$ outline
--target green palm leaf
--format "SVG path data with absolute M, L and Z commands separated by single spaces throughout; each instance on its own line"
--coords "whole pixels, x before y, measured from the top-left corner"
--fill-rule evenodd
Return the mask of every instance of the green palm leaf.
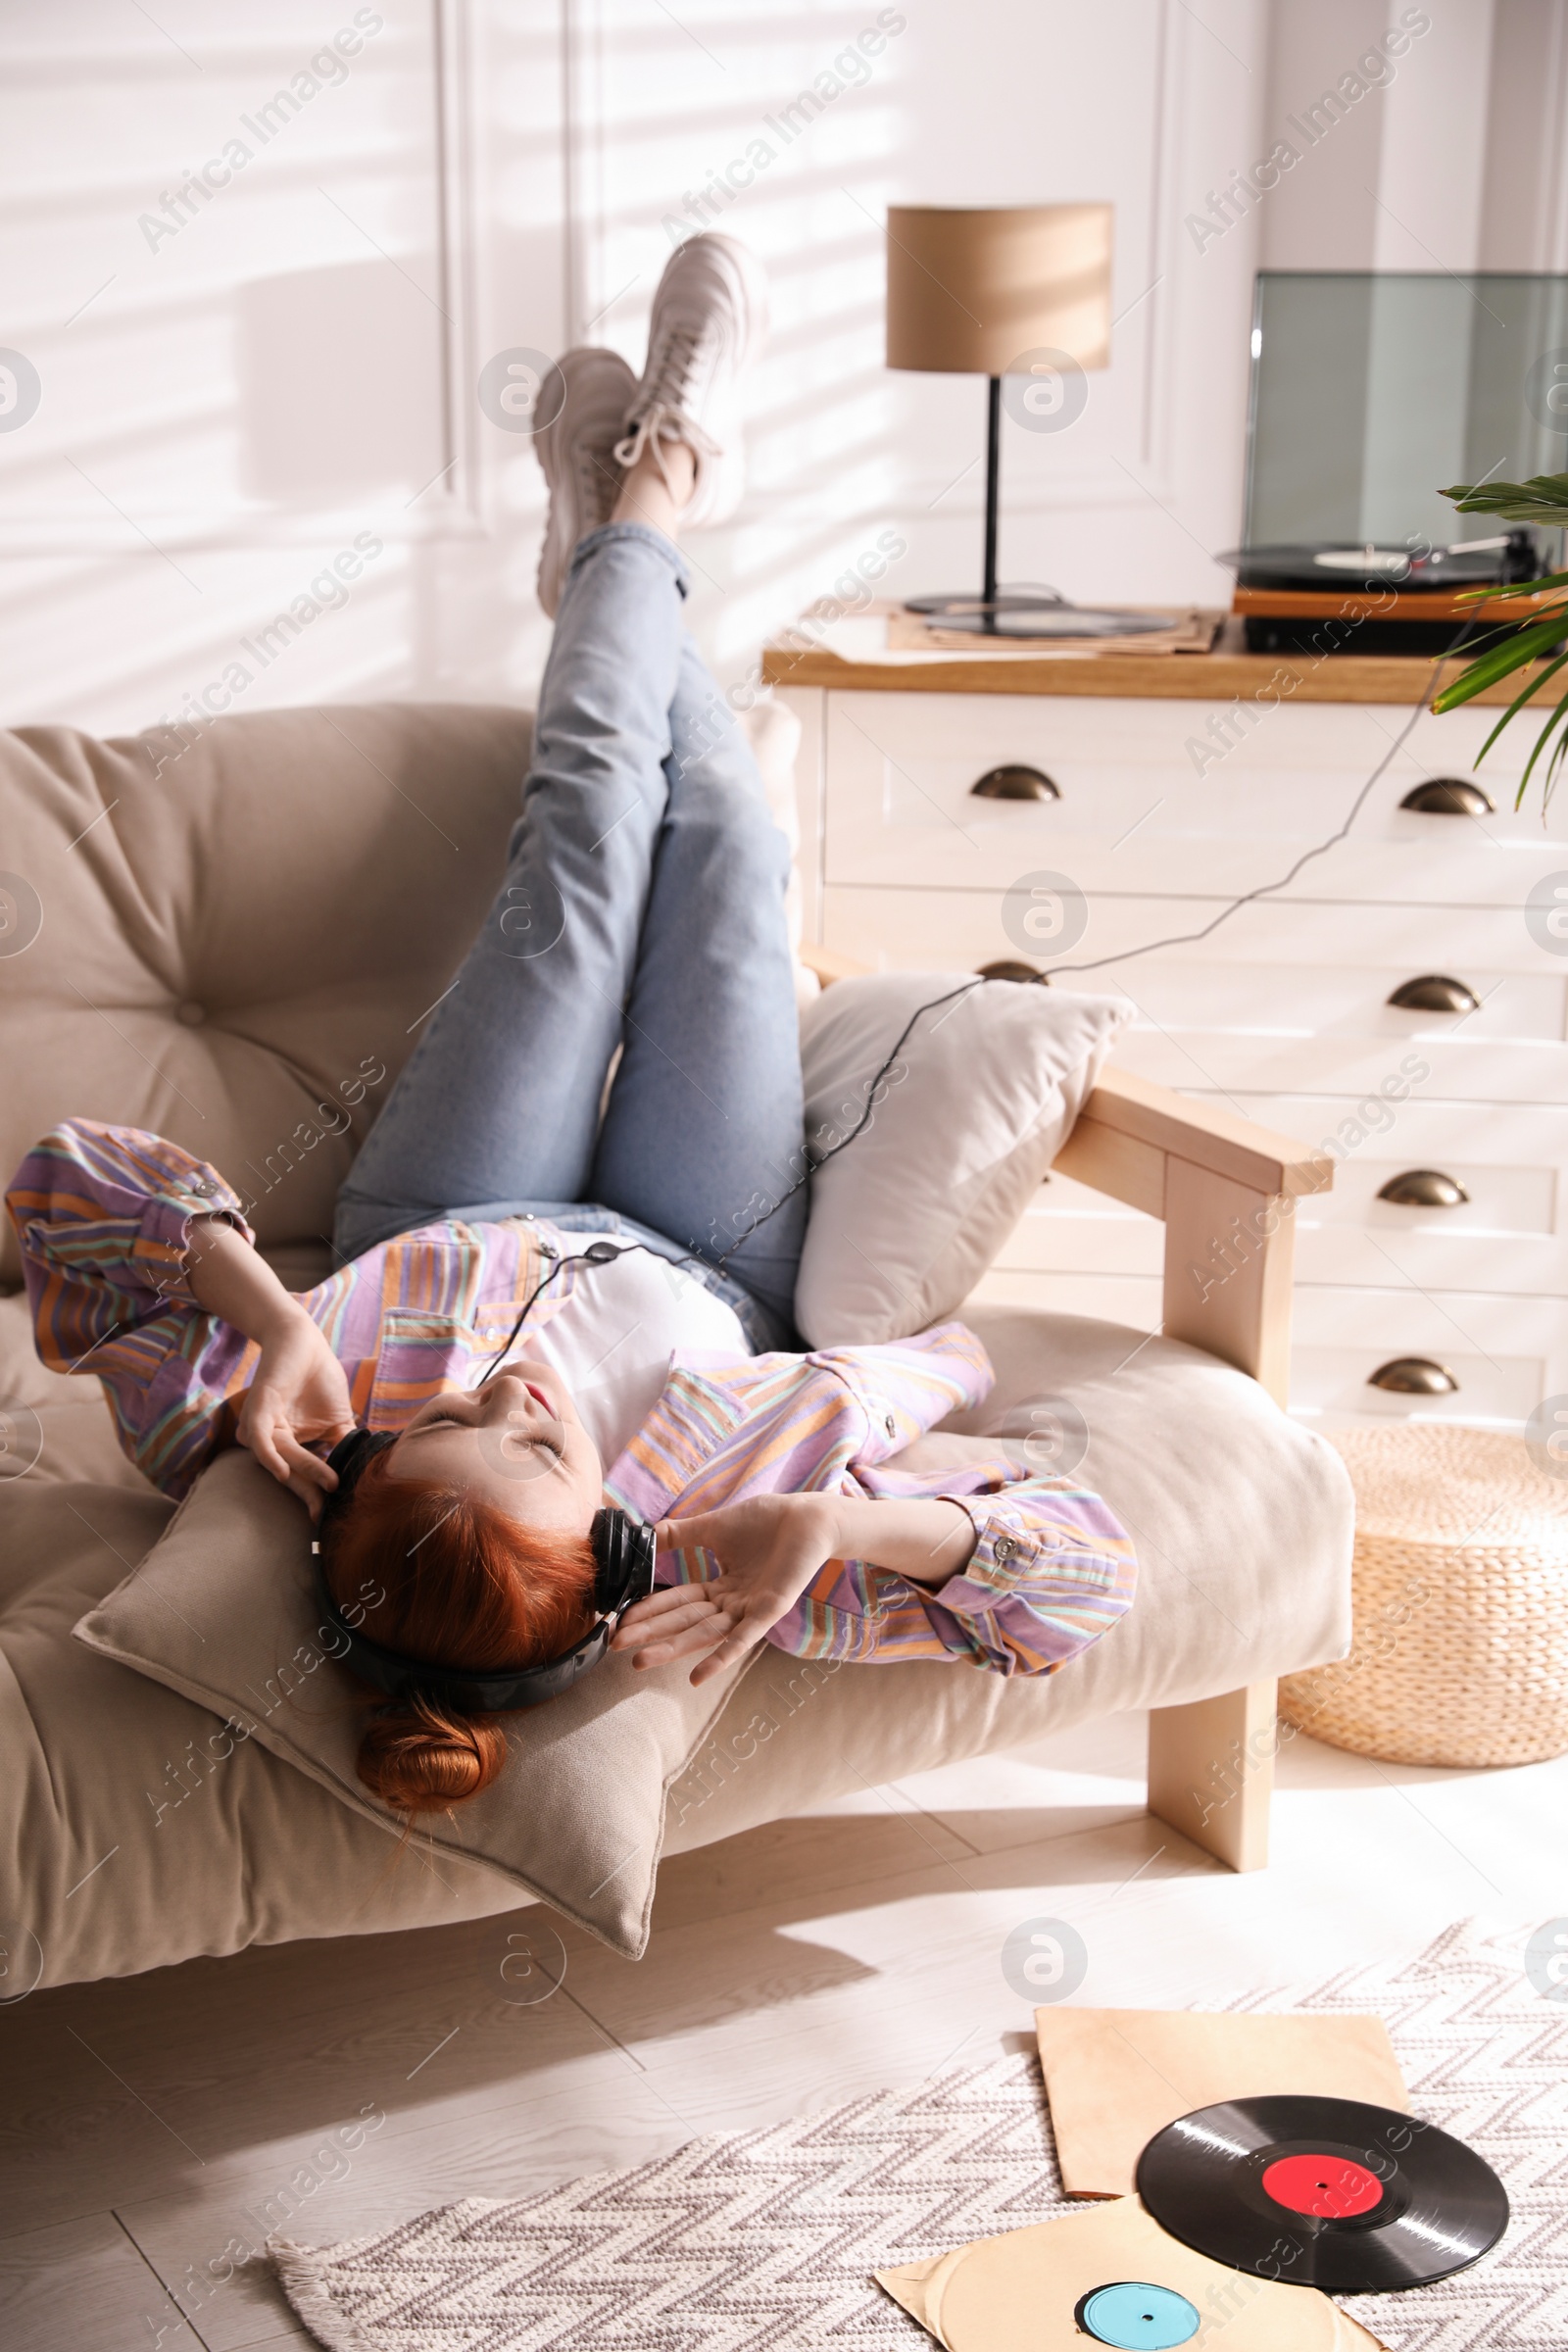
M 1546 684 L 1568 662 L 1568 650 L 1545 664 L 1496 722 L 1477 756 L 1475 765 L 1480 764 L 1513 715 Z M 1568 694 L 1558 705 L 1552 720 L 1538 743 L 1537 752 L 1568 707 Z M 1433 710 L 1438 710 L 1444 706 L 1440 697 Z
M 1510 521 L 1546 527 L 1568 527 L 1568 473 L 1533 476 L 1525 483 L 1489 482 L 1472 486 L 1454 485 L 1439 493 L 1453 502 L 1461 513 L 1493 514 Z
M 1517 624 L 1516 631 L 1501 642 L 1477 653 L 1458 678 L 1437 698 L 1433 708 L 1441 712 L 1470 700 L 1495 682 L 1532 662 L 1558 643 L 1568 629 L 1568 600 L 1563 601 L 1546 618 Z
M 1474 762 L 1478 767 L 1507 725 L 1568 660 L 1568 654 L 1554 651 L 1568 639 L 1568 572 L 1557 572 L 1528 586 L 1531 593 L 1548 592 L 1541 616 L 1489 629 L 1488 642 L 1432 704 L 1437 713 L 1449 711 L 1546 656 L 1545 666 L 1515 696 L 1488 737 Z M 1455 485 L 1440 493 L 1453 502 L 1460 513 L 1492 514 L 1511 522 L 1545 528 L 1568 528 L 1568 473 L 1537 475 L 1522 483 L 1490 482 L 1476 485 Z M 1521 778 L 1514 806 L 1520 807 L 1537 763 L 1568 714 L 1568 697 L 1565 693 L 1544 724 Z M 1567 731 L 1556 738 L 1543 778 L 1543 812 L 1548 804 L 1568 749 Z M 1470 600 L 1478 609 L 1490 599 L 1522 592 L 1524 582 L 1480 589 Z

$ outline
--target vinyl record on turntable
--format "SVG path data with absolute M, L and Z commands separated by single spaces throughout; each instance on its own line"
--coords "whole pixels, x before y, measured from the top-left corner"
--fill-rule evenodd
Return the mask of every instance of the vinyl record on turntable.
M 1292 2095 L 1234 2100 L 1195 2111 L 1158 2132 L 1144 2149 L 1137 2170 L 1138 2193 L 1151 2214 L 1181 2242 L 1236 2270 L 1336 2294 L 1388 2292 L 1429 2284 L 1474 2263 L 1500 2238 L 1510 2217 L 1506 2190 L 1490 2165 L 1462 2141 L 1415 2118 L 1350 2100 Z
M 1259 545 L 1233 550 L 1215 559 L 1236 570 L 1238 588 L 1331 595 L 1342 591 L 1435 595 L 1530 578 L 1539 568 L 1517 532 L 1436 548 L 1420 545 L 1311 543 Z

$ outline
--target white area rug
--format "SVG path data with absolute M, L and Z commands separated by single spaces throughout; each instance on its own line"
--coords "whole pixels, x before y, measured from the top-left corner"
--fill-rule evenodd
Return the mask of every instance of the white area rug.
M 1062 2207 L 1038 2064 L 1016 2056 L 763 2129 L 696 2139 L 659 2162 L 590 2177 L 519 2201 L 469 2200 L 437 2210 L 376 2237 L 314 2250 L 270 2241 L 284 2288 L 302 2323 L 332 2352 L 906 2352 L 931 2340 L 870 2281 L 873 2269 L 937 2254 L 969 2239 L 1047 2219 Z M 1524 1932 L 1489 1933 L 1470 1924 L 1453 1927 L 1415 1959 L 1347 1971 L 1302 1993 L 1260 1992 L 1230 2007 L 1377 2011 L 1388 2023 L 1418 2114 L 1470 2141 L 1507 2184 L 1514 2217 L 1501 2245 L 1466 2274 L 1406 2295 L 1356 2298 L 1346 2306 L 1396 2352 L 1561 2352 L 1568 2343 L 1568 2007 L 1536 1992 L 1523 1971 Z

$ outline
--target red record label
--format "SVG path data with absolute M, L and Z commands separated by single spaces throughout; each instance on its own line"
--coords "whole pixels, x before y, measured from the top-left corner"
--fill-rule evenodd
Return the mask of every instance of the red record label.
M 1369 2169 L 1342 2157 L 1305 2153 L 1280 2158 L 1266 2168 L 1260 2176 L 1262 2187 L 1273 2201 L 1293 2212 L 1316 2218 L 1340 2220 L 1360 2216 L 1373 2210 L 1383 2200 L 1383 2185 Z

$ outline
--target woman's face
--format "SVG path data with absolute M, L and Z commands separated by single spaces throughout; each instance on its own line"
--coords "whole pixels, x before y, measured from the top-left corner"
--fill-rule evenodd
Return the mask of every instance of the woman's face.
M 524 1526 L 586 1534 L 603 1500 L 603 1470 L 597 1450 L 580 1421 L 570 1394 L 554 1369 L 534 1360 L 516 1359 L 476 1391 L 445 1390 L 420 1407 L 390 1452 L 387 1463 L 392 1477 L 434 1479 L 478 1494 Z

